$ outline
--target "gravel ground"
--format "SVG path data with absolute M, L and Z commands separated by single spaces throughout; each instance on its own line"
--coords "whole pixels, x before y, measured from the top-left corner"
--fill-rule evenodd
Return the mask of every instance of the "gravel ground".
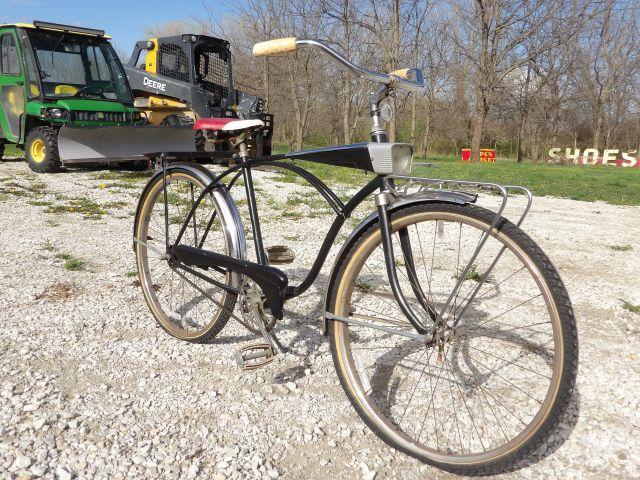
M 136 199 L 145 179 L 126 172 L 76 171 L 53 175 L 33 175 L 23 162 L 0 162 L 0 320 L 3 330 L 0 340 L 0 477 L 5 478 L 282 478 L 452 478 L 449 474 L 420 463 L 390 449 L 364 426 L 344 395 L 335 375 L 327 342 L 320 334 L 320 304 L 331 258 L 316 285 L 303 297 L 289 303 L 277 332 L 290 351 L 260 370 L 245 374 L 235 367 L 234 352 L 253 339 L 240 325 L 231 321 L 212 346 L 181 343 L 157 328 L 135 280 L 131 232 Z M 538 198 L 524 227 L 552 258 L 567 284 L 578 319 L 581 361 L 575 402 L 560 431 L 531 464 L 502 478 L 640 478 L 639 348 L 640 315 L 624 307 L 640 304 L 640 208 L 548 198 Z M 293 219 L 285 231 L 272 205 L 303 187 L 279 181 L 274 173 L 259 173 L 257 183 L 263 192 L 274 186 L 272 200 L 261 204 L 271 218 L 264 227 L 267 244 L 289 244 L 299 257 L 284 271 L 298 280 L 318 249 L 329 216 Z

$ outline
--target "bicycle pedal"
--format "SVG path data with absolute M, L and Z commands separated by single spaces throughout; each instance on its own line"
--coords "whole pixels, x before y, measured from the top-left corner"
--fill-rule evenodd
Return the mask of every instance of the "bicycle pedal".
M 291 263 L 295 260 L 295 255 L 293 251 L 288 247 L 283 245 L 274 245 L 266 248 L 268 259 L 270 264 L 286 264 Z
M 242 348 L 236 352 L 236 362 L 239 368 L 243 370 L 251 370 L 259 368 L 273 361 L 274 353 L 270 345 L 266 343 L 259 343 L 257 344 L 249 345 Z

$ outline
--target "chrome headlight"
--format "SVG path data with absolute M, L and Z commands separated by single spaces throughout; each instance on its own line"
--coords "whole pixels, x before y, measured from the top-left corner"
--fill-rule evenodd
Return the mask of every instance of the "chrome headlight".
M 44 109 L 44 116 L 49 118 L 60 119 L 65 117 L 66 115 L 66 110 L 61 108 L 46 108 L 48 109 Z
M 411 144 L 399 143 L 368 143 L 368 148 L 374 172 L 379 175 L 409 175 L 411 171 L 413 155 L 413 147 Z

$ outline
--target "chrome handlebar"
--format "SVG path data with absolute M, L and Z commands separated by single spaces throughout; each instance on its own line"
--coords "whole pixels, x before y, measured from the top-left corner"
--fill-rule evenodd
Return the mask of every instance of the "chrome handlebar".
M 293 51 L 299 48 L 317 48 L 323 51 L 339 63 L 343 65 L 353 73 L 363 79 L 368 80 L 386 85 L 392 88 L 399 88 L 414 92 L 421 92 L 424 87 L 424 78 L 420 69 L 415 68 L 403 70 L 403 76 L 400 76 L 397 71 L 393 73 L 381 73 L 368 70 L 360 67 L 354 64 L 324 42 L 317 40 L 307 39 L 287 38 L 267 41 L 255 45 L 253 50 L 254 56 L 265 56 Z
M 305 48 L 312 47 L 318 48 L 322 50 L 335 60 L 343 65 L 349 70 L 361 78 L 387 85 L 391 87 L 400 88 L 414 92 L 420 92 L 424 87 L 424 78 L 420 69 L 416 68 L 408 70 L 415 78 L 411 80 L 406 80 L 396 75 L 376 72 L 362 68 L 354 64 L 331 47 L 321 41 L 308 39 L 296 39 L 296 46 Z

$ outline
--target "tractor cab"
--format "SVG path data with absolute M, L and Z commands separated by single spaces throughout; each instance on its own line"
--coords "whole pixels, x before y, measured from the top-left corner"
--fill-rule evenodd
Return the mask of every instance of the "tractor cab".
M 73 98 L 114 101 L 132 104 L 133 100 L 124 71 L 112 47 L 105 38 L 79 35 L 70 35 L 64 32 L 38 29 L 25 30 L 34 58 L 32 73 L 34 78 L 30 86 L 45 100 L 57 100 Z
M 232 80 L 229 43 L 224 40 L 204 35 L 185 34 L 158 38 L 137 42 L 127 66 L 127 71 L 136 96 L 154 93 L 158 96 L 182 100 L 194 106 L 197 117 L 221 117 L 235 102 L 234 92 L 231 88 Z
M 147 117 L 151 125 L 193 125 L 196 120 L 203 118 L 238 117 L 248 119 L 260 119 L 265 124 L 265 128 L 255 133 L 249 142 L 252 155 L 257 156 L 270 154 L 273 123 L 273 116 L 264 112 L 264 102 L 261 98 L 234 89 L 230 45 L 228 41 L 207 35 L 184 34 L 155 38 L 137 42 L 125 68 L 135 99 L 135 104 Z M 212 132 L 201 132 L 197 141 L 198 149 L 225 151 L 230 148 L 227 141 L 219 139 Z

